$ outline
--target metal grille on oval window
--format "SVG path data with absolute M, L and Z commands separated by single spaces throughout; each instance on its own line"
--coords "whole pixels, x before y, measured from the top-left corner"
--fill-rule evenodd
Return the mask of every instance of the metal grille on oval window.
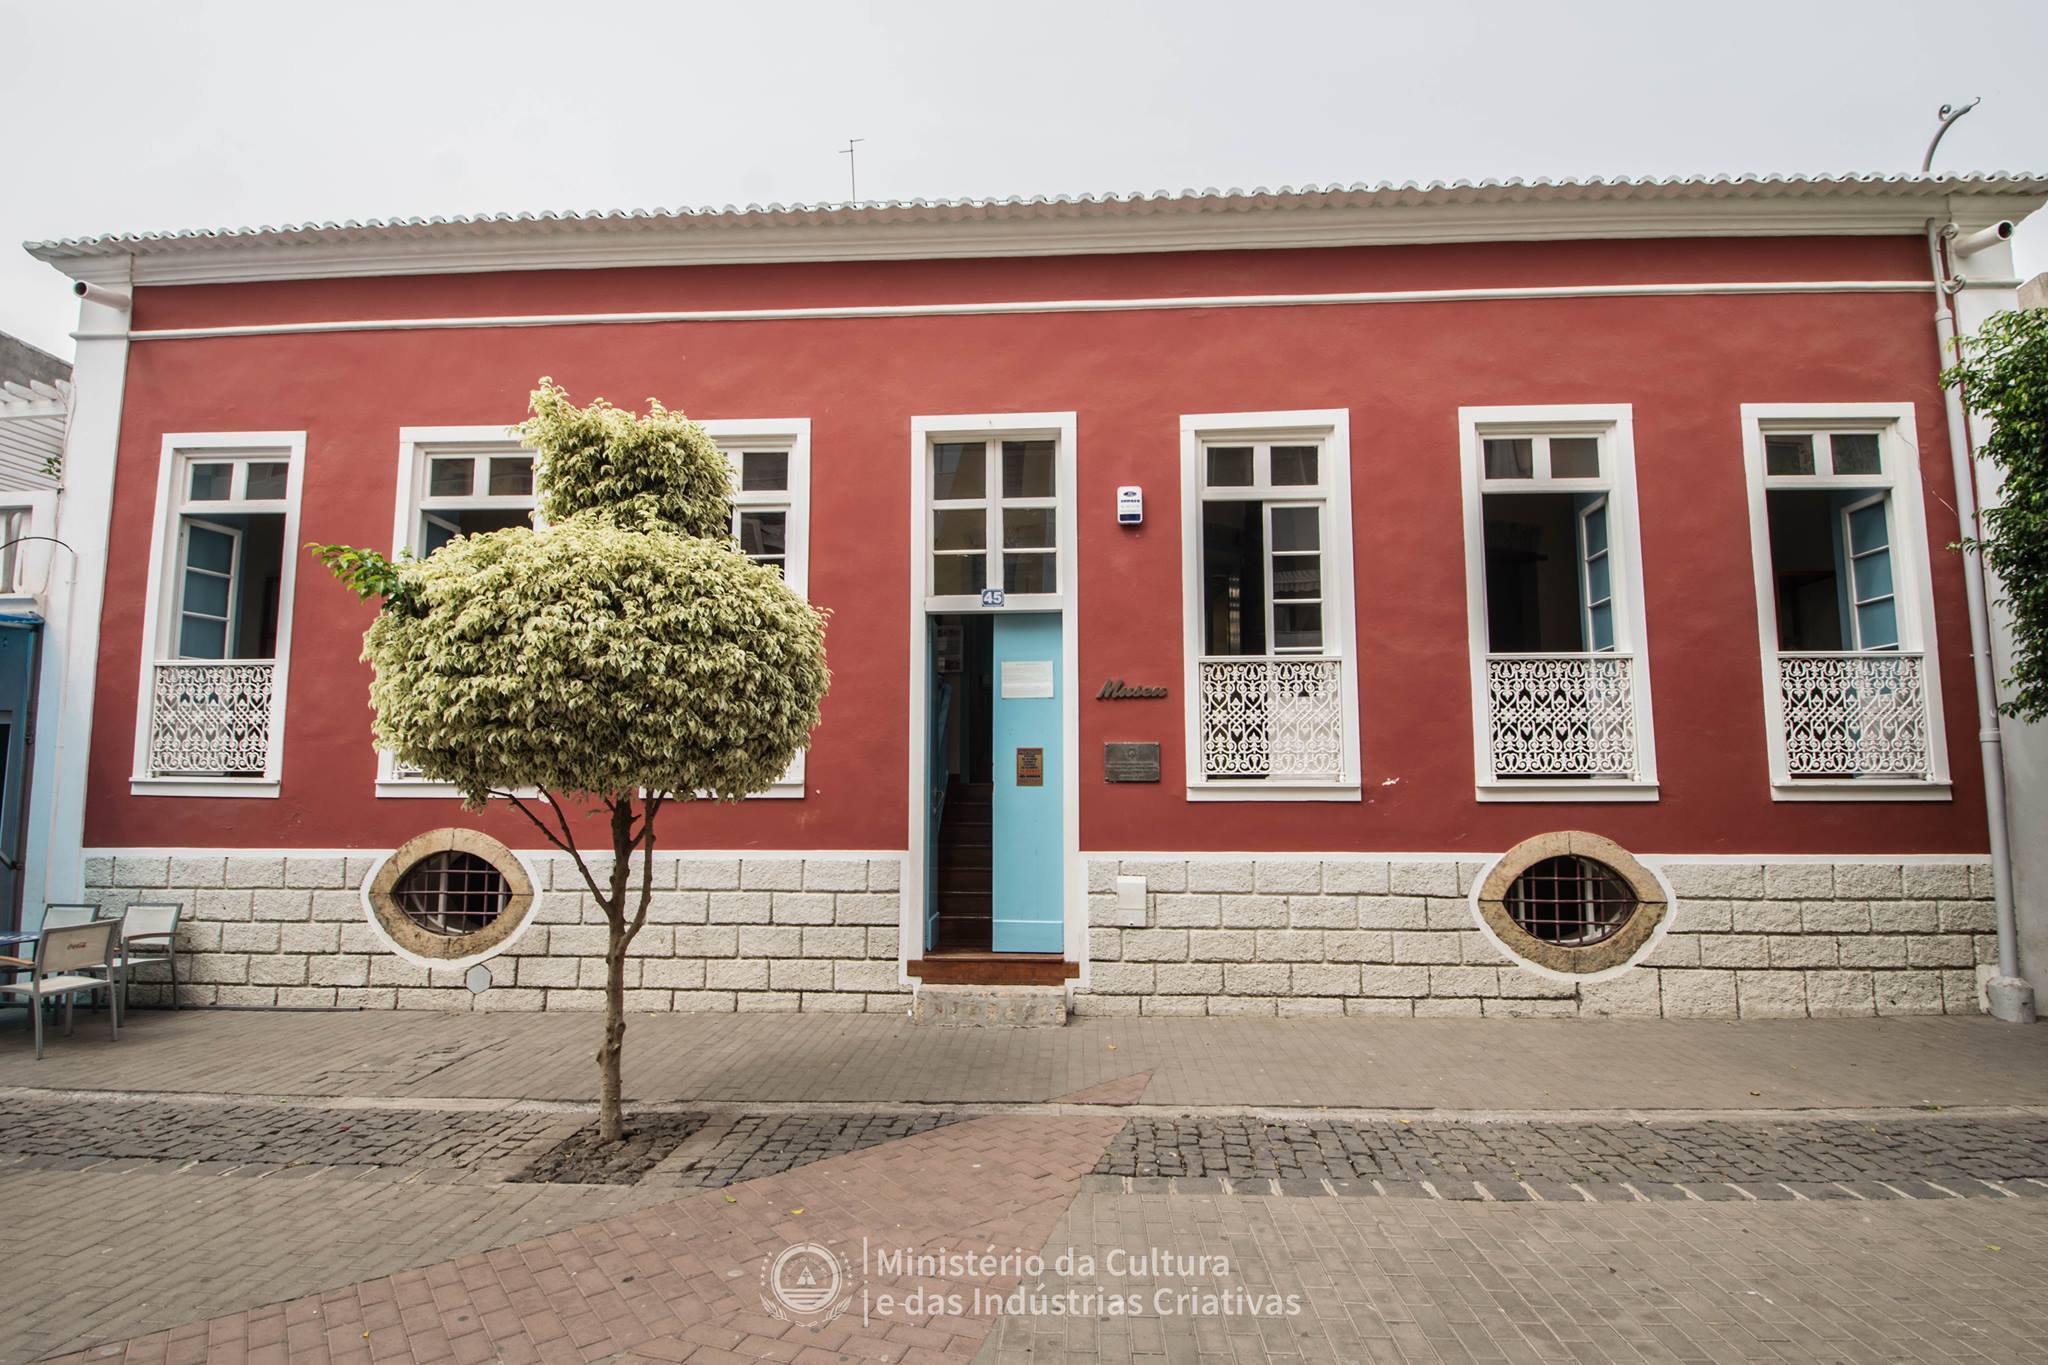
M 1476 898 L 1481 917 L 1507 950 L 1525 961 L 1557 972 L 1591 974 L 1627 963 L 1644 947 L 1665 917 L 1668 907 L 1660 882 L 1626 850 L 1602 837 L 1577 830 L 1541 835 L 1518 844 L 1503 855 L 1480 886 Z

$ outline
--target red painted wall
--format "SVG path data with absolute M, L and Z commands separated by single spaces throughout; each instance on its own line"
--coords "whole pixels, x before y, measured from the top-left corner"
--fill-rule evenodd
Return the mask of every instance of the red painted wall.
M 514 422 L 536 377 L 549 373 L 576 395 L 635 405 L 651 394 L 700 418 L 812 418 L 811 597 L 834 613 L 828 641 L 835 682 L 808 764 L 808 798 L 677 809 L 660 834 L 668 847 L 885 850 L 906 845 L 909 421 L 922 413 L 1077 411 L 1083 848 L 1494 851 L 1542 829 L 1588 826 L 1645 852 L 1976 852 L 1985 846 L 1962 591 L 1939 390 L 1925 294 L 1638 298 L 386 332 L 140 341 L 130 350 L 85 840 L 90 847 L 386 847 L 459 816 L 453 803 L 375 797 L 360 635 L 369 613 L 308 560 L 300 563 L 281 798 L 231 801 L 129 795 L 145 582 L 161 437 L 167 431 L 306 430 L 308 451 L 300 539 L 383 545 L 390 535 L 399 426 Z M 1794 401 L 1916 404 L 1955 801 L 1946 804 L 1774 803 L 1769 794 L 1738 405 Z M 1632 403 L 1662 801 L 1646 804 L 1481 805 L 1475 799 L 1456 411 L 1459 405 Z M 1917 238 L 1523 244 L 839 265 L 552 272 L 138 290 L 137 329 L 339 319 L 1653 281 L 1915 279 L 1925 266 Z M 1183 412 L 1349 408 L 1366 798 L 1362 803 L 1189 804 L 1184 797 L 1178 418 Z M 1166 779 L 1157 787 L 1094 782 L 1103 741 L 1162 740 Z M 1097 703 L 1092 693 L 1106 676 L 1173 687 L 1167 701 Z M 1148 522 L 1134 531 L 1113 524 L 1114 488 L 1144 485 Z M 519 847 L 537 842 L 515 816 L 492 812 L 479 823 Z

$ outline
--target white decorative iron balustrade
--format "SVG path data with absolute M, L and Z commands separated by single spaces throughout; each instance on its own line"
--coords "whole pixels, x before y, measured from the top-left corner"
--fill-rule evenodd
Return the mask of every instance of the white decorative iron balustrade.
M 1787 767 L 1791 777 L 1852 777 L 1871 776 L 1925 778 L 1932 774 L 1923 655 L 1917 653 L 1879 652 L 1779 654 L 1778 671 Z
M 1564 778 L 1635 779 L 1640 778 L 1633 657 L 1614 653 L 1495 654 L 1486 656 L 1487 698 L 1492 773 L 1497 780 Z
M 1200 721 L 1203 774 L 1208 779 L 1254 779 L 1339 782 L 1344 776 L 1345 741 L 1342 696 L 1342 660 L 1321 657 L 1218 657 L 1199 660 L 1201 702 Z
M 225 777 L 264 776 L 268 767 L 273 706 L 274 661 L 179 660 L 158 662 L 154 669 L 148 751 L 148 773 L 156 777 Z

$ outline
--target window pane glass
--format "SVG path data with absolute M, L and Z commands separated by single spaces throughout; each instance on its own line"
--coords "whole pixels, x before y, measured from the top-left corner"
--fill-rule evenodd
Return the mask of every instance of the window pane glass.
M 1212 447 L 1207 449 L 1207 484 L 1212 487 L 1247 487 L 1253 484 L 1253 449 L 1248 446 Z
M 429 466 L 428 495 L 438 497 L 471 495 L 474 489 L 474 459 L 466 456 L 431 459 Z
M 1271 450 L 1271 482 L 1277 486 L 1301 486 L 1314 485 L 1318 478 L 1318 446 L 1274 446 Z
M 1026 594 L 1033 593 L 1052 593 L 1057 591 L 1056 572 L 1056 557 L 1052 554 L 1004 554 L 1003 559 L 1003 586 L 1006 593 Z
M 1319 509 L 1312 507 L 1278 507 L 1271 510 L 1271 523 L 1272 549 L 1276 554 L 1291 551 L 1316 551 L 1320 549 L 1319 536 Z
M 789 473 L 789 453 L 785 451 L 751 451 L 741 454 L 741 491 L 782 491 L 788 489 Z
M 208 659 L 221 659 L 226 657 L 226 622 L 187 615 L 181 622 L 178 657 Z
M 233 465 L 229 463 L 192 464 L 190 472 L 189 499 L 195 501 L 227 500 L 231 495 L 231 485 Z
M 187 528 L 186 561 L 188 566 L 223 574 L 231 571 L 235 539 L 230 535 L 201 526 L 194 525 Z
M 1587 511 L 1582 518 L 1582 525 L 1584 529 L 1585 553 L 1589 556 L 1600 554 L 1608 549 L 1607 522 L 1605 506 Z
M 1867 650 L 1893 649 L 1899 645 L 1895 601 L 1891 597 L 1859 606 L 1856 610 L 1860 648 Z
M 782 556 L 785 552 L 786 512 L 779 511 L 742 511 L 739 516 L 739 542 L 742 552 L 750 556 Z
M 230 580 L 226 577 L 193 570 L 185 575 L 183 608 L 186 612 L 209 617 L 225 618 L 228 614 Z
M 986 495 L 985 446 L 981 443 L 937 443 L 934 447 L 934 499 L 938 501 L 979 499 Z
M 1589 560 L 1586 567 L 1588 600 L 1592 602 L 1601 602 L 1611 597 L 1609 559 L 1603 555 Z
M 945 596 L 978 595 L 986 584 L 986 559 L 983 554 L 968 555 L 942 555 L 934 557 L 932 594 Z
M 1275 599 L 1319 598 L 1321 594 L 1320 573 L 1320 557 L 1316 555 L 1274 555 L 1272 567 L 1272 591 Z
M 1594 437 L 1553 437 L 1549 443 L 1552 478 L 1595 478 L 1600 475 L 1599 440 Z
M 1881 460 L 1878 435 L 1874 433 L 1839 433 L 1829 437 L 1833 472 L 1838 475 L 1874 475 L 1881 473 Z
M 252 500 L 264 500 L 283 499 L 286 495 L 286 488 L 289 465 L 285 462 L 251 462 L 248 467 L 245 496 Z
M 1528 438 L 1488 438 L 1483 441 L 1485 477 L 1492 479 L 1524 479 L 1533 477 L 1533 441 Z
M 940 510 L 935 513 L 934 539 L 933 548 L 937 550 L 982 549 L 986 547 L 987 522 L 985 513 L 979 509 L 962 510 Z
M 1884 504 L 1880 502 L 1860 507 L 1848 513 L 1847 518 L 1849 528 L 1851 553 L 1860 555 L 1882 548 L 1888 543 Z
M 1591 608 L 1588 613 L 1591 638 L 1590 647 L 1593 652 L 1602 652 L 1614 649 L 1613 610 L 1612 604 L 1603 602 Z
M 1274 611 L 1274 649 L 1279 650 L 1314 649 L 1322 646 L 1322 609 L 1320 604 L 1276 604 Z
M 1054 442 L 1049 441 L 1005 441 L 1002 447 L 1002 493 L 1005 498 L 1055 497 Z
M 1879 552 L 1858 557 L 1852 560 L 1855 596 L 1860 601 L 1868 601 L 1875 598 L 1893 596 L 1894 588 L 1890 552 Z
M 425 519 L 421 540 L 423 556 L 430 556 L 460 534 L 459 530 L 436 518 Z
M 492 457 L 489 462 L 488 491 L 491 496 L 530 496 L 533 492 L 533 457 L 528 455 Z
M 1002 514 L 1003 545 L 1007 548 L 1031 548 L 1056 546 L 1055 527 L 1056 510 L 1052 508 L 1004 508 Z
M 1809 435 L 1771 435 L 1766 437 L 1766 457 L 1767 473 L 1771 475 L 1810 475 L 1815 473 L 1813 438 Z

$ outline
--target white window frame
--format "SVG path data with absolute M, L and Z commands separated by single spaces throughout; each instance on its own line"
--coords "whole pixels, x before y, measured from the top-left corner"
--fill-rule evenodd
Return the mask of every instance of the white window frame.
M 56 546 L 46 539 L 35 539 L 54 535 L 56 491 L 0 490 L 0 518 L 20 516 L 21 526 L 12 552 L 15 569 L 11 582 L 0 576 L 0 603 L 41 612 L 48 596 L 50 571 Z M 5 561 L 5 552 L 0 552 L 0 563 Z
M 1941 678 L 1915 411 L 1912 403 L 1742 403 L 1740 414 L 1755 590 L 1770 784 L 1774 801 L 1952 800 L 1941 692 Z M 1888 491 L 1893 585 L 1901 652 L 1920 654 L 1927 707 L 1929 776 L 1919 779 L 1790 777 L 1778 673 L 1779 635 L 1769 527 L 1767 492 L 1778 488 Z M 1881 473 L 1812 475 L 1768 475 L 1765 446 L 1767 435 L 1781 433 L 1871 432 L 1879 436 Z
M 1458 411 L 1467 593 L 1475 795 L 1480 802 L 1619 802 L 1659 800 L 1649 645 L 1644 595 L 1631 404 L 1573 404 L 1565 405 L 1463 406 Z M 1636 726 L 1636 779 L 1593 778 L 1496 780 L 1493 771 L 1487 658 L 1490 644 L 1485 567 L 1484 495 L 1542 491 L 1604 494 L 1607 513 L 1607 553 L 1615 641 L 1605 653 L 1630 655 Z M 1489 438 L 1598 436 L 1605 466 L 1598 477 L 1550 477 L 1548 443 L 1537 442 L 1529 478 L 1495 479 L 1485 476 L 1483 441 Z M 1585 575 L 1582 517 L 1575 517 L 1574 541 L 1578 575 Z
M 704 420 L 697 422 L 726 455 L 734 476 L 735 531 L 740 507 L 780 506 L 787 509 L 784 580 L 808 599 L 811 421 L 807 418 Z M 403 427 L 400 431 L 393 537 L 393 556 L 418 548 L 415 539 L 422 517 L 430 512 L 426 490 L 430 460 L 453 453 L 483 455 L 527 451 L 505 425 Z M 774 494 L 743 494 L 738 490 L 739 453 L 746 450 L 784 450 L 789 454 L 788 491 Z M 399 774 L 388 752 L 379 751 L 376 792 L 379 797 L 452 799 L 460 796 L 454 785 Z M 800 751 L 785 774 L 767 791 L 754 794 L 757 798 L 801 799 L 805 793 L 805 751 Z M 473 496 L 460 500 L 467 506 L 534 506 L 538 525 L 538 485 L 532 498 Z
M 1180 421 L 1183 596 L 1183 691 L 1186 798 L 1191 801 L 1361 801 L 1362 771 L 1348 408 L 1181 415 Z M 1213 779 L 1205 775 L 1202 762 L 1200 661 L 1203 656 L 1202 506 L 1204 502 L 1203 451 L 1208 444 L 1312 443 L 1319 446 L 1320 491 L 1307 497 L 1288 487 L 1270 487 L 1255 482 L 1239 500 L 1276 504 L 1321 503 L 1323 644 L 1319 651 L 1274 653 L 1270 646 L 1266 658 L 1332 658 L 1341 661 L 1340 699 L 1343 727 L 1343 771 L 1336 781 Z
M 306 444 L 305 431 L 170 433 L 162 438 L 150 551 L 138 677 L 131 793 L 136 795 L 276 798 L 279 793 L 283 764 L 296 574 L 302 552 L 299 527 Z M 148 753 L 156 664 L 171 655 L 179 591 L 180 524 L 184 513 L 197 508 L 197 514 L 229 512 L 282 513 L 285 521 L 266 763 L 262 777 L 156 777 L 149 774 Z M 236 462 L 235 487 L 241 487 L 248 464 L 267 459 L 288 464 L 285 498 L 276 500 L 189 504 L 185 471 L 193 464 L 219 460 Z
M 785 582 L 808 601 L 809 557 L 811 420 L 807 418 L 697 420 L 700 425 L 726 455 L 733 474 L 733 536 L 737 545 L 739 512 L 746 509 L 783 508 L 786 512 L 783 570 Z M 740 490 L 740 455 L 746 451 L 784 450 L 789 457 L 786 491 L 775 493 L 748 493 Z M 749 798 L 803 799 L 808 749 L 798 751 L 787 771 L 770 788 Z

